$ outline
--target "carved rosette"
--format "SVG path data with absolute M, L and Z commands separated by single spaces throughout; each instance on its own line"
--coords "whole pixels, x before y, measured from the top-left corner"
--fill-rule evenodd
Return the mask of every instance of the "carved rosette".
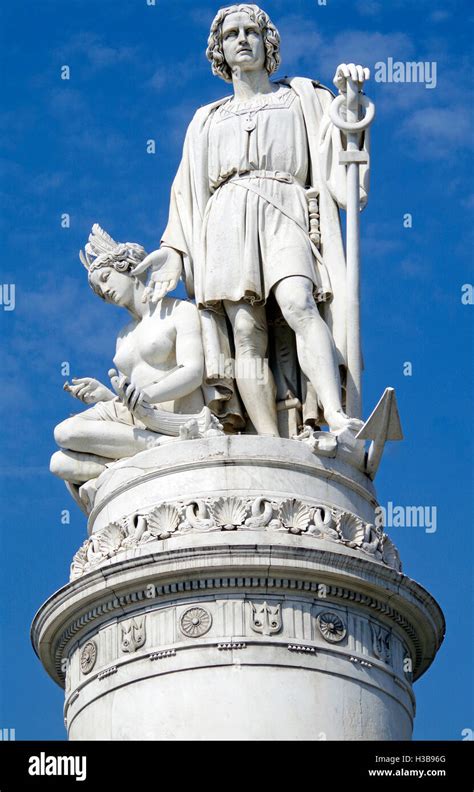
M 317 621 L 320 632 L 325 640 L 330 643 L 337 643 L 341 641 L 345 638 L 347 631 L 345 624 L 339 616 L 332 612 L 323 612 L 317 617 Z
M 208 632 L 212 624 L 212 618 L 210 613 L 202 607 L 192 607 L 185 611 L 181 616 L 179 623 L 180 630 L 185 636 L 194 638 L 203 636 Z
M 93 669 L 97 659 L 97 645 L 95 641 L 88 641 L 82 649 L 80 657 L 80 665 L 82 673 L 85 675 L 89 674 Z
M 161 541 L 181 535 L 219 531 L 276 531 L 310 536 L 358 550 L 400 572 L 401 568 L 399 553 L 390 538 L 372 523 L 366 523 L 354 514 L 320 505 L 315 507 L 295 498 L 276 501 L 263 497 L 249 498 L 234 496 L 221 496 L 217 498 L 204 498 L 181 503 L 161 503 L 145 514 L 127 517 L 120 521 L 112 523 L 86 540 L 73 558 L 70 579 L 74 580 L 93 570 L 105 561 L 130 548 L 137 548 L 153 541 Z

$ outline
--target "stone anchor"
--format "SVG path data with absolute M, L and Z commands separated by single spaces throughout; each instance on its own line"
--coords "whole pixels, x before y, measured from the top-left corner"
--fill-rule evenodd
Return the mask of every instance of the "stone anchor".
M 370 478 L 374 479 L 381 461 L 386 441 L 398 441 L 403 439 L 395 392 L 394 388 L 387 388 L 370 416 L 356 436 L 357 440 L 372 440 L 366 458 L 366 471 Z

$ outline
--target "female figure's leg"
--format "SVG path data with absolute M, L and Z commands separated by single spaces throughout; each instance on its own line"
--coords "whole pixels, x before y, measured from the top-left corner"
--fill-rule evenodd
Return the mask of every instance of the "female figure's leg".
M 106 457 L 109 461 L 131 456 L 139 452 L 160 445 L 160 435 L 144 428 L 138 427 L 132 424 L 128 425 L 113 419 L 106 420 L 97 418 L 93 407 L 60 423 L 54 430 L 55 441 L 63 449 Z
M 109 459 L 96 455 L 64 450 L 59 450 L 52 455 L 50 462 L 50 471 L 63 480 L 70 483 L 81 484 L 97 477 L 106 470 L 106 463 L 111 461 Z
M 130 456 L 161 444 L 162 436 L 156 433 L 134 425 L 130 413 L 130 424 L 114 419 L 113 403 L 107 402 L 88 409 L 62 422 L 55 428 L 54 437 L 61 450 L 55 453 L 51 459 L 50 468 L 52 472 L 64 480 L 77 483 L 86 481 L 96 477 L 102 473 L 107 462 Z M 129 411 L 121 410 L 126 416 Z

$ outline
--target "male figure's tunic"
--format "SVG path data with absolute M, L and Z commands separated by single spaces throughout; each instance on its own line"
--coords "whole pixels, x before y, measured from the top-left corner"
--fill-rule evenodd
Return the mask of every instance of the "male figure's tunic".
M 315 296 L 326 301 L 321 306 L 321 312 L 332 332 L 340 364 L 345 365 L 346 343 L 345 308 L 345 261 L 338 210 L 346 201 L 346 178 L 344 166 L 339 164 L 339 153 L 343 148 L 343 137 L 329 120 L 328 109 L 333 97 L 330 91 L 304 77 L 275 82 L 275 92 L 238 103 L 230 97 L 200 108 L 196 113 L 187 131 L 182 160 L 172 187 L 169 221 L 161 242 L 183 253 L 186 289 L 200 307 L 205 357 L 205 383 L 209 388 L 208 403 L 214 410 L 219 401 L 225 415 L 223 400 L 229 400 L 228 414 L 235 387 L 223 373 L 220 361 L 232 357 L 232 344 L 221 300 L 245 300 L 265 305 L 272 286 L 283 277 L 303 274 L 313 282 Z M 308 207 L 305 191 L 309 186 L 319 193 L 321 245 L 317 251 L 309 240 Z M 308 391 L 303 375 L 288 388 L 305 403 Z M 361 168 L 361 206 L 366 204 L 368 186 L 368 168 Z M 312 392 L 310 412 L 317 413 L 317 395 Z
M 212 194 L 208 204 L 203 230 L 205 254 L 199 274 L 195 279 L 196 301 L 201 308 L 224 299 L 235 301 L 245 299 L 258 304 L 266 302 L 273 285 L 283 277 L 296 274 L 308 277 L 317 285 L 314 259 L 308 234 L 308 209 L 305 191 L 308 174 L 308 152 L 305 127 L 299 98 L 289 87 L 281 85 L 276 92 L 249 102 L 229 101 L 217 108 L 213 114 L 209 134 L 209 182 Z M 266 174 L 256 178 L 233 180 L 231 176 L 262 170 Z M 287 213 L 283 213 L 275 205 L 280 205 Z

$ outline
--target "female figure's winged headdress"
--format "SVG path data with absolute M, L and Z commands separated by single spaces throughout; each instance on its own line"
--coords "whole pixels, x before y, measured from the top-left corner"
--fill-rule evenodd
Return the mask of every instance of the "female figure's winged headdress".
M 112 266 L 119 271 L 133 270 L 144 260 L 147 254 L 144 248 L 140 244 L 128 242 L 118 244 L 97 222 L 93 226 L 84 250 L 79 252 L 80 260 L 89 273 L 95 269 L 106 266 Z

